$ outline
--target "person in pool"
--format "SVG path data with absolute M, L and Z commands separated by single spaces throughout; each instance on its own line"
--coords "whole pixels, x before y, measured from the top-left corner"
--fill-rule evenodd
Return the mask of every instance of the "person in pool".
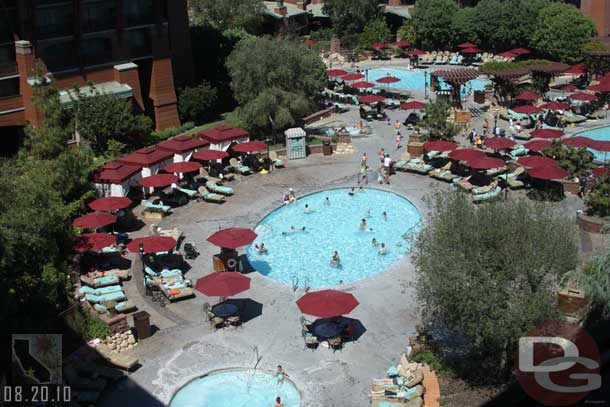
M 296 203 L 297 199 L 295 194 L 292 188 L 290 188 L 288 193 L 289 203 Z
M 372 242 L 372 246 L 375 247 L 379 244 L 378 243 L 375 237 L 374 239 L 373 237 Z
M 340 266 L 340 259 L 337 251 L 334 251 L 331 261 L 331 265 L 336 266 Z
M 285 404 L 281 402 L 281 399 L 278 395 L 276 398 L 276 404 L 272 407 L 285 407 Z
M 349 190 L 348 195 L 353 196 L 355 195 L 355 187 L 352 187 L 350 191 Z
M 267 249 L 264 244 L 265 243 L 261 242 L 260 246 L 257 244 L 254 245 L 255 249 L 257 252 L 262 254 L 267 253 Z
M 324 203 L 326 205 L 330 205 L 330 201 L 328 197 L 326 197 Z
M 383 219 L 387 221 L 387 214 L 384 210 L 382 214 Z
M 387 252 L 384 242 L 383 244 L 382 242 L 379 250 L 379 254 L 381 255 L 385 255 Z
M 371 215 L 371 209 L 369 209 L 365 212 L 364 216 L 366 217 L 370 217 Z
M 309 208 L 308 204 L 305 204 L 304 211 L 304 213 L 309 213 L 311 212 L 311 208 Z
M 366 230 L 367 224 L 366 225 L 366 220 L 363 218 L 360 223 L 359 228 L 361 230 Z
M 278 384 L 280 384 L 284 382 L 285 377 L 289 377 L 289 375 L 284 371 L 282 366 L 280 365 L 277 366 L 276 375 Z

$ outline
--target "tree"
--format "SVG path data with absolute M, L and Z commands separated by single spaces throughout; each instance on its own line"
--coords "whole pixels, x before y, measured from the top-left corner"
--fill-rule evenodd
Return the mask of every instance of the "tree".
M 360 33 L 368 22 L 379 14 L 378 0 L 325 0 L 323 8 L 323 12 L 329 16 L 335 30 L 341 36 Z
M 452 28 L 452 22 L 458 10 L 458 8 L 454 0 L 417 0 L 415 6 L 415 11 L 413 17 L 413 22 L 415 29 L 417 40 L 424 49 L 435 49 L 439 48 L 444 49 L 450 44 L 454 44 L 454 34 Z
M 518 339 L 536 325 L 555 315 L 553 288 L 557 286 L 561 276 L 576 266 L 578 250 L 576 226 L 557 207 L 524 199 L 511 199 L 475 207 L 467 194 L 457 191 L 450 192 L 437 190 L 427 198 L 430 205 L 429 220 L 413 244 L 412 255 L 417 274 L 416 291 L 426 321 L 459 337 L 461 342 L 468 344 L 463 357 L 457 362 L 464 371 L 479 375 L 486 380 L 500 379 L 505 380 L 512 368 Z
M 368 48 L 372 44 L 378 42 L 382 42 L 384 43 L 389 41 L 391 37 L 391 33 L 386 21 L 384 17 L 377 17 L 377 18 L 370 20 L 366 25 L 360 37 L 360 42 L 363 47 Z
M 580 11 L 572 5 L 560 3 L 552 3 L 541 10 L 539 16 L 535 31 L 532 37 L 532 47 L 539 53 L 552 59 L 558 60 L 568 63 L 575 63 L 582 60 L 582 52 L 584 48 L 589 42 L 592 36 L 598 35 L 595 26 L 591 19 L 582 15 Z
M 326 81 L 326 68 L 317 54 L 300 43 L 287 40 L 255 37 L 241 40 L 226 61 L 231 78 L 231 86 L 235 98 L 240 105 L 239 112 L 240 119 L 248 125 L 250 130 L 261 131 L 270 127 L 272 121 L 278 123 L 293 123 L 304 115 L 311 113 L 315 107 L 315 102 Z
M 399 40 L 407 41 L 413 44 L 416 42 L 416 36 L 415 27 L 413 23 L 413 20 L 409 18 L 410 19 L 405 19 L 401 27 L 397 31 L 396 35 Z
M 211 86 L 207 81 L 197 86 L 190 87 L 186 87 L 179 93 L 179 110 L 182 121 L 191 121 L 198 125 L 208 120 L 213 116 L 212 111 L 217 99 L 217 90 Z
M 234 28 L 242 28 L 252 33 L 256 33 L 263 21 L 263 14 L 265 10 L 265 6 L 261 0 L 189 0 L 189 4 L 190 14 L 195 25 L 211 27 L 219 31 Z
M 466 42 L 470 42 L 478 45 L 480 42 L 477 29 L 478 22 L 475 8 L 461 8 L 455 13 L 452 23 L 452 28 L 455 36 L 454 41 L 457 44 Z
M 585 201 L 587 208 L 587 215 L 605 218 L 610 218 L 610 177 L 606 176 L 601 176 L 595 183 L 592 192 L 586 196 Z
M 446 103 L 442 101 L 436 101 L 427 103 L 424 113 L 425 117 L 421 123 L 422 127 L 427 130 L 427 140 L 452 140 L 459 132 L 459 127 L 452 123 L 447 122 L 447 119 L 451 112 L 451 107 Z
M 545 155 L 554 159 L 557 160 L 557 166 L 566 170 L 570 173 L 570 177 L 577 177 L 588 174 L 594 167 L 593 161 L 594 157 L 592 153 L 585 148 L 578 148 L 566 145 L 557 140 L 553 142 L 552 147 L 544 152 Z
M 86 94 L 76 87 L 71 94 L 72 102 L 72 113 L 76 128 L 80 135 L 90 143 L 92 149 L 98 153 L 104 153 L 108 147 L 108 142 L 110 138 L 131 146 L 137 146 L 145 143 L 150 133 L 152 126 L 152 122 L 148 116 L 134 114 L 133 105 L 131 99 L 122 98 L 109 94 L 99 92 L 91 83 L 92 90 Z

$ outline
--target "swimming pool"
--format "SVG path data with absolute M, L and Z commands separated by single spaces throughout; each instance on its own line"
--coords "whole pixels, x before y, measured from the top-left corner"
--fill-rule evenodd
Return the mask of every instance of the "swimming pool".
M 574 136 L 588 137 L 594 140 L 605 141 L 610 141 L 610 126 L 609 126 L 588 130 L 581 132 L 575 134 Z M 594 154 L 594 160 L 598 162 L 610 161 L 610 153 L 606 153 L 602 152 L 592 149 L 587 149 Z
M 276 376 L 269 372 L 247 369 L 231 369 L 214 372 L 191 381 L 175 393 L 168 407 L 234 407 L 238 406 L 259 407 L 267 407 L 275 405 L 275 399 L 279 396 L 286 407 L 300 407 L 301 397 L 297 388 L 289 379 L 285 379 L 283 383 L 278 384 Z
M 265 217 L 254 230 L 259 234 L 254 244 L 264 243 L 268 250 L 267 254 L 260 254 L 251 246 L 246 250 L 249 261 L 256 270 L 267 277 L 285 284 L 294 285 L 297 279 L 300 287 L 306 284 L 313 288 L 330 286 L 357 281 L 385 270 L 409 251 L 408 234 L 417 230 L 421 222 L 421 215 L 415 206 L 408 200 L 396 194 L 376 189 L 367 189 L 362 192 L 356 191 L 354 196 L 350 196 L 348 187 L 323 191 L 302 197 L 294 204 L 277 209 Z M 378 253 L 380 246 L 374 247 L 372 243 L 373 238 L 388 247 L 385 256 Z M 330 262 L 334 251 L 339 251 L 340 267 L 332 266 Z M 366 220 L 366 230 L 358 229 L 362 218 Z M 303 211 L 306 204 L 311 210 L 310 214 Z M 295 226 L 296 231 L 290 233 L 291 226 Z M 386 211 L 387 221 L 381 214 Z M 329 204 L 324 203 L 328 196 Z
M 423 90 L 425 85 L 425 71 L 419 70 L 405 70 L 394 68 L 376 68 L 368 70 L 368 81 L 376 84 L 380 87 L 387 87 L 387 84 L 377 84 L 376 80 L 380 79 L 389 75 L 400 79 L 401 81 L 389 84 L 390 88 L 405 89 L 415 90 L 416 89 Z M 484 90 L 485 85 L 491 83 L 489 80 L 479 79 L 474 79 L 466 84 L 467 89 L 476 90 L 480 91 Z M 441 79 L 440 87 L 444 90 L 450 89 Z M 430 86 L 430 76 L 428 73 L 428 86 Z

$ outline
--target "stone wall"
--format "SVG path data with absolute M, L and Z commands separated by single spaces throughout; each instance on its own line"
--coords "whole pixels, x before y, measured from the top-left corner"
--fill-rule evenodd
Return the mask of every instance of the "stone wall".
M 577 215 L 577 220 L 580 230 L 591 233 L 601 233 L 601 229 L 609 223 L 602 218 L 594 217 L 582 214 Z

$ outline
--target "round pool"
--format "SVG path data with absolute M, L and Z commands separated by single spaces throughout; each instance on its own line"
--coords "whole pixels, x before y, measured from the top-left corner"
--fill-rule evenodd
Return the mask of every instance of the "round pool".
M 168 407 L 234 407 L 238 406 L 259 407 L 267 407 L 275 405 L 275 399 L 279 396 L 286 407 L 300 407 L 301 397 L 297 388 L 289 379 L 285 379 L 283 383 L 278 383 L 276 376 L 270 372 L 248 369 L 228 369 L 214 372 L 191 381 L 177 391 L 170 402 Z
M 374 189 L 356 190 L 353 197 L 347 187 L 322 191 L 299 198 L 297 202 L 277 209 L 265 217 L 254 230 L 259 234 L 253 245 L 247 248 L 247 256 L 253 268 L 267 277 L 285 284 L 302 286 L 306 285 L 315 288 L 353 282 L 385 270 L 410 250 L 408 239 L 412 232 L 416 231 L 421 223 L 420 213 L 410 201 L 394 193 Z M 265 244 L 268 253 L 260 254 L 254 248 L 254 244 Z M 338 267 L 330 263 L 335 250 L 339 253 L 340 263 Z M 386 255 L 379 254 L 381 242 L 386 245 Z M 360 230 L 361 219 L 366 221 L 366 229 Z M 309 207 L 310 213 L 304 212 L 305 205 Z M 377 240 L 378 245 L 373 247 L 372 240 Z

